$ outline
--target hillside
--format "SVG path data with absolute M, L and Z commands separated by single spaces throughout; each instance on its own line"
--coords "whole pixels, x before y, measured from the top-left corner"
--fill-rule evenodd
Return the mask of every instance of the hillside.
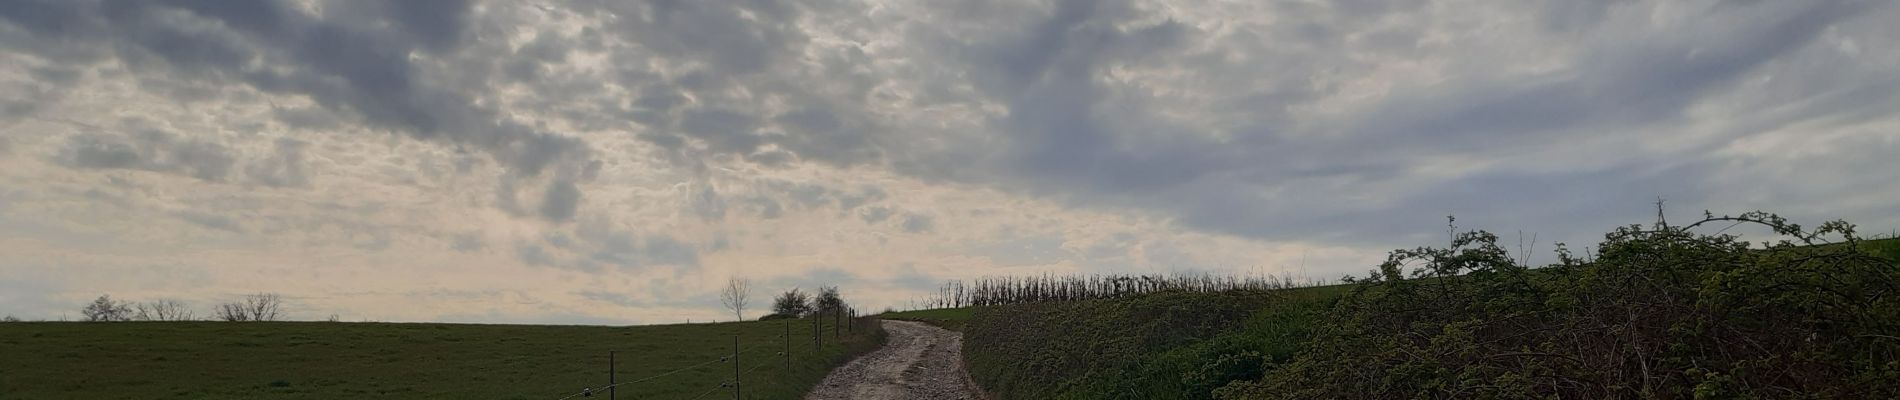
M 1367 277 L 1360 284 L 1259 292 L 1151 294 L 1126 298 L 890 313 L 885 317 L 924 321 L 965 331 L 966 361 L 979 385 L 999 399 L 1421 398 L 1580 396 L 1587 398 L 1624 397 L 1752 396 L 1774 398 L 1807 395 L 1862 398 L 1899 393 L 1900 343 L 1891 341 L 1900 309 L 1888 293 L 1899 286 L 1900 239 L 1869 240 L 1853 251 L 1840 246 L 1798 244 L 1760 250 L 1719 238 L 1670 231 L 1645 233 L 1631 230 L 1598 251 L 1563 265 L 1540 268 L 1517 267 L 1487 235 L 1473 231 L 1449 248 L 1399 251 L 1395 256 L 1429 272 Z
M 690 398 L 713 390 L 730 397 L 720 385 L 733 375 L 734 364 L 719 360 L 732 354 L 735 334 L 741 343 L 742 388 L 748 398 L 796 398 L 850 357 L 881 346 L 883 336 L 874 323 L 860 323 L 839 347 L 827 323 L 823 350 L 814 350 L 809 319 L 754 322 L 621 327 L 303 322 L 234 323 L 218 322 L 144 322 L 98 323 L 42 322 L 0 323 L 0 399 L 306 399 L 379 398 L 556 399 L 608 383 L 608 351 L 616 351 L 615 376 L 622 383 L 696 366 L 653 380 L 617 387 L 620 398 Z M 787 347 L 783 334 L 790 330 L 794 364 L 789 370 L 778 354 Z

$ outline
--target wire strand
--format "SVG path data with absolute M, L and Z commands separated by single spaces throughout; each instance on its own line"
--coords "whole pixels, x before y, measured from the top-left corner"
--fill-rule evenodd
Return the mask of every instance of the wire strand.
M 697 400 L 706 396 L 713 392 L 728 386 L 727 383 L 723 383 L 720 385 L 712 388 L 694 397 L 690 400 Z
M 727 356 L 694 365 L 639 379 L 633 381 L 623 382 L 597 387 L 584 387 L 582 392 L 568 395 L 559 400 L 566 400 L 589 392 L 613 388 L 619 386 L 640 383 L 694 369 L 700 368 L 710 364 L 728 361 L 730 357 Z

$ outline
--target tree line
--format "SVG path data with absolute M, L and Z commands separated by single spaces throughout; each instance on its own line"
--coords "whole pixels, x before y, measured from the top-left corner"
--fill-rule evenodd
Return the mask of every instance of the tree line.
M 759 320 L 769 320 L 799 318 L 822 315 L 830 315 L 855 317 L 859 312 L 843 299 L 837 286 L 821 285 L 816 293 L 808 293 L 797 287 L 792 288 L 772 298 L 772 313 L 759 318 Z M 731 278 L 721 290 L 721 302 L 727 311 L 733 312 L 736 319 L 741 321 L 745 320 L 745 311 L 750 303 L 752 286 L 749 280 L 740 278 Z
M 269 293 L 259 293 L 244 296 L 238 300 L 219 304 L 213 307 L 208 318 L 202 318 L 185 302 L 174 300 L 160 300 L 137 302 L 115 299 L 108 294 L 100 296 L 80 309 L 82 322 L 167 321 L 198 321 L 203 320 L 237 322 L 260 321 L 281 321 L 285 316 L 283 311 L 284 301 L 280 295 Z M 7 316 L 5 322 L 18 322 L 17 318 Z

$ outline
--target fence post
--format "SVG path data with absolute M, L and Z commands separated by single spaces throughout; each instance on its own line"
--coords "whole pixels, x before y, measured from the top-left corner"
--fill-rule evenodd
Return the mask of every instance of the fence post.
M 821 326 L 822 314 L 818 312 L 813 312 L 810 319 L 813 321 L 812 329 L 815 349 L 822 350 L 822 333 Z
M 733 390 L 733 395 L 735 400 L 741 399 L 740 382 L 740 368 L 739 339 L 735 333 L 733 340 L 733 357 L 732 355 L 734 369 Z
M 615 352 L 610 350 L 609 367 L 609 381 L 610 385 L 608 386 L 610 395 L 610 400 L 613 400 L 617 398 L 616 394 L 617 388 L 615 384 Z
M 781 324 L 784 328 L 784 356 L 786 364 L 786 370 L 788 375 L 791 374 L 792 362 L 792 353 L 789 329 L 789 321 L 786 321 Z

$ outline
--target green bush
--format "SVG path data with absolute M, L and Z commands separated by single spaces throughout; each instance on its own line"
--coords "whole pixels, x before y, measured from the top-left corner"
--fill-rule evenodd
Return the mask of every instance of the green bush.
M 1288 364 L 1269 365 L 1260 379 L 1229 384 L 1217 393 L 1228 398 L 1900 398 L 1900 299 L 1900 272 L 1893 260 L 1871 253 L 1846 222 L 1829 222 L 1809 231 L 1773 215 L 1757 212 L 1735 217 L 1712 217 L 1685 226 L 1623 227 L 1607 235 L 1592 258 L 1579 260 L 1560 248 L 1561 264 L 1531 269 L 1512 260 L 1493 235 L 1482 231 L 1458 234 L 1448 247 L 1394 251 L 1382 266 L 1339 301 L 1306 350 Z M 1695 233 L 1699 226 L 1727 223 L 1760 225 L 1787 239 L 1757 248 L 1731 235 Z M 1839 238 L 1839 244 L 1825 244 L 1823 238 Z

